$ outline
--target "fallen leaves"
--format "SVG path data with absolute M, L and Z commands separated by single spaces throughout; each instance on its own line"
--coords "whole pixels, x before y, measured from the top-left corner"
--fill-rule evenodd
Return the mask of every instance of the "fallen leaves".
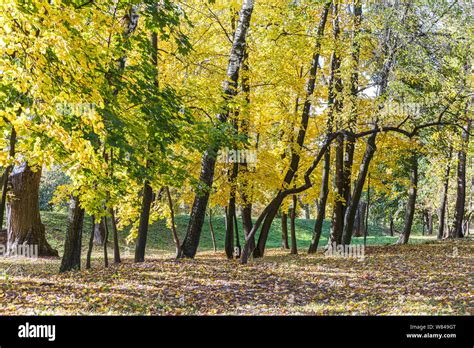
M 226 261 L 223 254 L 208 252 L 200 254 L 196 260 L 174 260 L 167 256 L 151 257 L 146 263 L 136 264 L 127 258 L 122 264 L 103 269 L 97 260 L 94 269 L 57 275 L 59 260 L 43 259 L 36 262 L 4 259 L 0 261 L 0 269 L 14 269 L 13 265 L 19 263 L 20 273 L 2 277 L 0 285 L 0 315 L 32 314 L 107 315 L 207 315 L 211 314 L 258 315 L 308 314 L 327 315 L 343 314 L 366 315 L 413 314 L 471 314 L 473 297 L 469 277 L 472 266 L 472 240 L 466 239 L 461 241 L 448 241 L 417 245 L 367 247 L 365 260 L 361 262 L 353 259 L 325 257 L 322 253 L 292 257 L 280 250 L 269 250 L 267 255 L 244 266 L 235 261 Z M 457 256 L 453 257 L 452 248 L 458 248 Z

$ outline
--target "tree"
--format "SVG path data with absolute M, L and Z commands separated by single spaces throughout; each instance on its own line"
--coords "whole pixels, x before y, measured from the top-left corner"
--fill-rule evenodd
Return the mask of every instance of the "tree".
M 188 225 L 187 232 L 182 244 L 180 257 L 188 257 L 193 258 L 197 250 L 204 220 L 206 208 L 209 198 L 209 189 L 212 185 L 216 160 L 216 156 L 219 149 L 219 144 L 215 143 L 204 154 L 201 161 L 200 184 L 198 188 L 198 193 L 194 200 Z M 226 122 L 229 115 L 228 105 L 232 97 L 236 95 L 240 68 L 244 57 L 247 32 L 249 27 L 254 5 L 254 0 L 244 0 L 239 14 L 239 18 L 234 37 L 229 55 L 229 61 L 227 71 L 227 77 L 223 84 L 224 103 L 222 112 L 218 114 L 217 119 L 222 124 Z
M 466 188 L 466 150 L 468 146 L 469 142 L 469 134 L 472 120 L 468 120 L 467 124 L 462 130 L 462 143 L 461 148 L 458 153 L 457 180 L 456 207 L 455 207 L 453 227 L 453 236 L 457 238 L 463 238 L 463 222 L 465 214 Z

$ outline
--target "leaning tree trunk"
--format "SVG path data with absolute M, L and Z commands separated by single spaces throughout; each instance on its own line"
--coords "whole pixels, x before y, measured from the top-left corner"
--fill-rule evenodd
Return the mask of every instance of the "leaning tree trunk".
M 397 244 L 407 244 L 409 239 L 412 228 L 414 215 L 415 211 L 415 207 L 417 195 L 418 175 L 418 158 L 416 154 L 413 154 L 411 159 L 412 163 L 412 171 L 410 177 L 410 185 L 409 196 L 407 204 L 406 212 L 403 231 L 401 233 L 397 242 Z
M 466 191 L 466 151 L 469 141 L 469 132 L 471 123 L 471 119 L 467 125 L 467 126 L 463 128 L 462 137 L 462 143 L 461 148 L 458 153 L 457 180 L 457 190 L 456 203 L 454 215 L 453 230 L 453 236 L 456 238 L 463 238 L 463 221 L 465 209 Z
M 84 214 L 84 210 L 80 205 L 79 196 L 72 195 L 70 201 L 70 205 L 67 230 L 65 243 L 64 252 L 60 268 L 60 273 L 75 269 L 80 270 L 81 256 L 82 238 Z
M 370 163 L 376 150 L 376 134 L 378 133 L 374 133 L 368 138 L 365 152 L 362 161 L 360 169 L 352 195 L 352 198 L 346 210 L 344 220 L 344 227 L 342 239 L 342 244 L 346 245 L 350 244 L 353 231 L 355 217 L 359 204 L 359 203 L 367 175 Z
M 58 256 L 58 252 L 49 245 L 46 239 L 45 232 L 45 228 L 41 221 L 39 206 L 39 189 L 41 177 L 41 168 L 37 168 L 37 171 L 32 171 L 28 164 L 24 163 L 19 167 L 14 168 L 9 180 L 11 189 L 11 193 L 8 198 L 7 207 L 7 238 L 9 248 L 15 248 L 22 245 L 38 245 L 38 256 Z
M 182 244 L 180 257 L 185 257 L 194 258 L 198 247 L 207 205 L 209 198 L 209 189 L 212 185 L 216 160 L 215 156 L 220 148 L 219 144 L 213 144 L 209 150 L 205 152 L 202 159 L 202 163 L 200 175 L 200 185 L 193 204 L 186 234 Z M 225 99 L 224 111 L 216 117 L 221 124 L 226 123 L 229 114 L 228 105 L 229 101 L 236 95 L 240 68 L 244 57 L 245 52 L 246 38 L 253 10 L 254 0 L 244 0 L 239 14 L 239 18 L 230 52 L 226 78 L 223 84 L 223 91 Z
M 285 186 L 289 186 L 292 182 L 300 161 L 300 155 L 299 151 L 303 146 L 309 119 L 312 102 L 311 99 L 315 88 L 317 71 L 318 69 L 321 45 L 329 10 L 331 5 L 331 1 L 327 1 L 324 6 L 321 18 L 318 27 L 315 49 L 313 55 L 306 88 L 306 96 L 303 108 L 300 125 L 295 146 L 292 149 L 290 164 L 283 181 Z M 262 226 L 256 249 L 253 254 L 254 257 L 263 257 L 266 243 L 272 223 L 282 202 L 282 199 L 276 199 L 273 205 L 269 208 Z

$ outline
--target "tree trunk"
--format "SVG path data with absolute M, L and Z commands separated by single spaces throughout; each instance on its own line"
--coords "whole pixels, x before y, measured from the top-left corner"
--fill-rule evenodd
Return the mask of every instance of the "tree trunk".
M 341 133 L 335 140 L 335 166 L 334 189 L 333 212 L 332 227 L 330 233 L 330 243 L 340 244 L 342 239 L 344 214 L 343 192 L 344 186 L 344 137 Z M 334 80 L 330 87 L 330 98 L 331 103 L 328 103 L 328 107 L 332 107 L 331 114 L 338 116 L 342 108 L 342 81 L 340 71 L 341 62 L 340 57 L 340 53 L 336 51 L 339 43 L 340 30 L 339 25 L 339 5 L 333 2 L 333 34 L 334 46 L 331 61 L 331 80 Z M 340 121 L 336 126 L 341 127 Z M 331 115 L 330 117 L 335 117 Z
M 322 180 L 318 206 L 317 215 L 313 231 L 313 236 L 308 252 L 310 254 L 316 252 L 322 232 L 323 225 L 326 213 L 326 205 L 328 196 L 329 188 L 329 182 L 330 160 L 330 151 L 328 150 L 325 154 L 323 167 Z
M 447 161 L 446 169 L 444 179 L 443 187 L 441 197 L 441 201 L 439 211 L 439 224 L 437 238 L 439 240 L 443 239 L 445 232 L 445 223 L 446 215 L 447 199 L 449 188 L 449 179 L 451 167 L 451 160 L 453 147 L 452 149 L 452 145 L 449 150 Z
M 232 203 L 234 203 L 232 207 L 226 207 L 225 212 L 225 223 L 226 227 L 225 236 L 225 243 L 224 248 L 226 255 L 227 259 L 233 259 L 234 245 L 234 223 L 233 219 L 235 212 L 235 201 Z
M 358 116 L 357 112 L 358 108 L 357 101 L 358 96 L 359 80 L 360 43 L 360 29 L 362 18 L 362 9 L 360 0 L 354 0 L 354 7 L 353 30 L 351 48 L 351 55 L 353 67 L 350 83 L 351 83 L 350 103 L 349 130 L 354 132 L 356 127 Z M 344 170 L 343 177 L 343 197 L 345 201 L 345 205 L 344 210 L 348 207 L 351 197 L 352 170 L 354 158 L 355 145 L 356 139 L 351 135 L 346 135 L 345 140 Z
M 332 246 L 334 242 L 337 245 L 341 244 L 343 230 L 344 224 L 344 203 L 342 200 L 344 199 L 343 195 L 344 183 L 344 169 L 343 165 L 344 155 L 344 137 L 341 135 L 336 138 L 335 153 L 335 167 L 334 190 L 333 215 L 332 226 L 330 234 L 330 242 Z
M 394 236 L 394 218 L 392 212 L 390 212 L 390 218 L 389 216 L 390 221 L 390 225 L 389 228 L 390 232 L 390 236 Z
M 234 257 L 236 258 L 240 258 L 241 254 L 241 247 L 239 234 L 237 217 L 235 213 L 234 215 L 234 222 L 235 236 L 235 240 Z
M 94 244 L 103 246 L 105 237 L 105 226 L 103 222 L 103 218 L 100 218 L 99 222 L 96 221 L 95 225 L 94 226 Z
M 314 53 L 312 59 L 309 75 L 306 88 L 306 96 L 302 113 L 300 126 L 297 137 L 295 147 L 292 147 L 292 152 L 289 167 L 285 175 L 283 182 L 283 186 L 289 186 L 292 182 L 298 168 L 300 158 L 299 149 L 303 146 L 312 103 L 310 98 L 313 94 L 315 85 L 319 61 L 321 44 L 324 34 L 324 30 L 328 15 L 329 10 L 331 5 L 331 1 L 327 1 L 324 6 L 320 22 L 319 22 Z M 262 226 L 256 249 L 253 254 L 254 257 L 262 257 L 264 254 L 265 246 L 272 223 L 282 202 L 282 199 L 276 199 L 266 215 L 265 219 Z
M 281 248 L 284 249 L 290 249 L 288 241 L 288 229 L 287 218 L 288 216 L 286 212 L 282 212 L 281 217 L 281 225 L 282 235 Z
M 428 235 L 432 235 L 433 233 L 433 214 L 431 210 L 428 210 L 427 213 L 427 229 Z
M 366 229 L 365 223 L 365 219 L 367 207 L 367 203 L 364 201 L 360 201 L 357 210 L 354 222 L 353 232 L 352 233 L 354 237 L 360 237 L 364 236 Z
M 295 224 L 297 203 L 296 195 L 292 195 L 293 206 L 291 210 L 290 221 L 291 246 L 291 249 L 290 254 L 295 255 L 298 253 L 297 250 L 297 244 Z
M 355 184 L 353 193 L 352 194 L 352 198 L 346 210 L 344 221 L 344 228 L 342 242 L 343 245 L 347 245 L 350 244 L 354 226 L 354 222 L 355 216 L 357 211 L 367 175 L 370 163 L 376 150 L 376 134 L 378 133 L 374 133 L 368 138 L 365 152 L 362 161 L 359 172 L 358 177 Z
M 229 184 L 231 185 L 229 201 L 228 202 L 228 208 L 226 211 L 227 216 L 226 223 L 225 248 L 226 255 L 228 259 L 233 259 L 234 253 L 234 221 L 236 217 L 236 182 L 238 174 L 238 163 L 233 163 L 229 178 Z M 237 127 L 234 119 L 233 122 L 234 130 L 237 131 Z
M 109 213 L 111 217 L 111 223 L 113 235 L 114 251 L 114 263 L 121 263 L 121 260 L 119 246 L 118 232 L 117 225 L 117 221 L 116 221 L 114 209 L 112 208 L 113 207 L 109 208 Z
M 244 232 L 244 236 L 246 240 L 248 236 L 249 235 L 253 225 L 252 222 L 251 214 L 252 210 L 252 205 L 251 203 L 247 203 L 242 207 L 241 211 L 242 219 L 242 224 Z M 251 237 L 249 243 L 252 251 L 255 247 L 255 241 L 254 237 Z
M 453 234 L 455 238 L 463 238 L 463 220 L 465 211 L 466 189 L 466 150 L 468 146 L 469 140 L 469 136 L 470 126 L 472 121 L 470 119 L 467 126 L 463 128 L 462 135 L 462 143 L 461 148 L 458 153 L 457 180 L 457 186 L 456 203 L 454 215 L 453 228 Z
M 176 257 L 178 257 L 180 253 L 180 244 L 178 235 L 176 229 L 174 214 L 173 204 L 169 188 L 166 185 L 165 190 L 167 195 L 168 203 L 170 211 L 171 223 L 171 229 L 176 250 Z
M 22 245 L 36 245 L 38 248 L 38 256 L 58 256 L 58 252 L 49 245 L 46 239 L 45 232 L 45 228 L 41 221 L 39 206 L 39 189 L 41 177 L 41 169 L 39 167 L 34 173 L 26 162 L 20 166 L 14 168 L 9 180 L 11 189 L 11 193 L 7 200 L 7 230 L 8 248 L 16 248 Z
M 135 255 L 135 262 L 144 262 L 145 252 L 146 247 L 147 235 L 149 224 L 150 209 L 153 199 L 153 192 L 151 187 L 148 181 L 145 181 L 143 191 L 141 211 L 138 232 L 138 238 L 136 246 Z
M 6 201 L 8 189 L 9 177 L 13 166 L 9 164 L 6 168 L 3 174 L 2 187 L 2 194 L 0 204 L 0 231 L 3 227 L 4 217 L 5 213 Z M 13 159 L 15 155 L 16 133 L 15 129 L 12 124 L 10 138 L 9 155 L 10 159 Z
M 410 177 L 410 184 L 409 195 L 407 204 L 403 230 L 398 239 L 397 244 L 407 244 L 409 239 L 412 228 L 414 215 L 415 211 L 415 207 L 417 195 L 418 175 L 418 157 L 414 152 L 411 159 L 412 171 Z
M 211 235 L 213 245 L 213 249 L 215 253 L 217 251 L 215 235 L 212 223 L 212 210 L 210 207 L 209 212 L 209 227 Z
M 204 221 L 205 212 L 209 198 L 209 189 L 212 185 L 216 160 L 215 157 L 220 147 L 218 144 L 214 144 L 211 149 L 205 152 L 202 159 L 202 164 L 200 176 L 200 186 L 196 195 L 193 205 L 186 235 L 182 244 L 180 257 L 187 257 L 194 258 L 197 250 Z M 229 56 L 229 60 L 227 70 L 227 76 L 223 84 L 223 92 L 225 96 L 225 100 L 224 111 L 216 117 L 220 123 L 226 123 L 229 114 L 228 107 L 229 102 L 237 93 L 237 84 L 239 76 L 239 72 L 245 53 L 246 38 L 253 10 L 254 0 L 245 0 L 242 5 L 239 15 L 239 20 L 235 32 L 231 50 Z
M 91 224 L 92 228 L 90 236 L 87 254 L 86 263 L 86 269 L 90 269 L 91 267 L 91 258 L 93 247 L 94 234 L 95 226 L 95 217 L 93 214 L 91 217 Z
M 79 197 L 72 195 L 70 201 L 70 205 L 67 230 L 65 242 L 64 251 L 60 268 L 60 273 L 75 269 L 80 270 L 81 256 L 82 236 L 84 215 L 84 210 L 80 205 Z
M 104 226 L 105 233 L 103 246 L 104 260 L 104 267 L 107 268 L 109 264 L 108 257 L 108 241 L 109 231 L 108 226 L 107 219 L 105 216 L 102 220 L 102 222 Z

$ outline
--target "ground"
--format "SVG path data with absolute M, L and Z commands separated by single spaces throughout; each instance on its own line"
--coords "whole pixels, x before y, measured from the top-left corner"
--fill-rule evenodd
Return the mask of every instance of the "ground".
M 469 275 L 472 270 L 472 239 L 466 238 L 464 240 L 433 242 L 409 245 L 367 246 L 364 259 L 327 256 L 321 251 L 314 255 L 305 254 L 290 256 L 286 250 L 270 249 L 264 259 L 253 260 L 247 265 L 241 265 L 236 261 L 226 261 L 223 252 L 206 251 L 199 253 L 195 260 L 174 260 L 170 252 L 149 253 L 146 263 L 135 264 L 130 254 L 124 254 L 124 263 L 104 269 L 98 251 L 94 251 L 95 261 L 92 269 L 57 275 L 60 259 L 0 259 L 0 269 L 6 270 L 0 283 L 0 315 L 14 314 L 131 315 L 145 314 L 158 315 L 210 314 L 267 315 L 302 314 L 330 315 L 447 314 L 462 315 L 473 314 L 472 280 Z

